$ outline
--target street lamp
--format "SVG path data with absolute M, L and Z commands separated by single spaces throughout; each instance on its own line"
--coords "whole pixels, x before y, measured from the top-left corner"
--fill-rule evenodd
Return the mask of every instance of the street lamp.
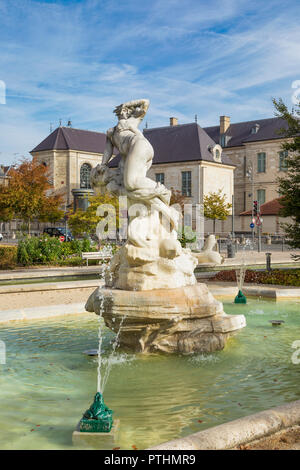
M 253 218 L 254 196 L 254 174 L 252 161 L 251 161 L 246 171 L 246 175 L 251 183 L 251 187 L 252 203 L 251 205 L 252 209 L 252 220 L 251 220 L 253 223 Z M 252 240 L 254 246 L 254 228 L 255 227 L 251 228 L 252 232 Z

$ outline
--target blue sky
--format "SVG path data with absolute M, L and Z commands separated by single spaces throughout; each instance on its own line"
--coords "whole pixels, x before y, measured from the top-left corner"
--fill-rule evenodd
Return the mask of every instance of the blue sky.
M 51 121 L 56 128 L 61 118 L 63 125 L 71 118 L 74 127 L 105 132 L 115 121 L 112 109 L 119 104 L 130 99 L 146 97 L 152 102 L 147 117 L 148 127 L 167 126 L 170 115 L 178 117 L 180 123 L 192 122 L 196 113 L 202 127 L 217 124 L 220 115 L 228 114 L 233 122 L 274 116 L 271 97 L 282 97 L 291 107 L 292 82 L 300 79 L 300 0 L 270 0 L 266 2 L 254 0 L 158 0 L 143 2 L 135 0 L 0 0 L 0 79 L 6 83 L 6 104 L 0 104 L 0 163 L 10 163 L 22 154 L 26 154 L 48 134 Z

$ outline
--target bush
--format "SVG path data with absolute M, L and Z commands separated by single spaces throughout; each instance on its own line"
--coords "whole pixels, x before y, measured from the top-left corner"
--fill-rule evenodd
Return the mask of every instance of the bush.
M 0 246 L 0 269 L 9 269 L 15 267 L 17 262 L 17 247 L 15 246 Z
M 245 283 L 270 284 L 274 285 L 295 286 L 300 287 L 300 269 L 292 269 L 288 270 L 282 269 L 275 269 L 269 272 L 265 271 L 246 270 L 245 277 Z M 231 281 L 232 282 L 236 281 L 236 274 L 235 270 L 225 270 L 217 273 L 211 280 Z
M 73 261 L 74 255 L 80 258 L 82 251 L 95 251 L 95 248 L 91 246 L 90 240 L 74 240 L 70 242 L 60 242 L 59 238 L 43 236 L 44 237 L 39 237 L 25 238 L 19 241 L 17 253 L 17 259 L 18 263 L 24 266 L 39 264 L 60 264 L 62 261 L 64 265 L 73 264 L 77 262 Z
M 183 248 L 186 248 L 187 244 L 190 243 L 194 243 L 196 240 L 196 233 L 194 232 L 193 231 L 190 226 L 184 226 L 184 229 L 182 230 L 181 237 L 178 237 L 178 240 Z

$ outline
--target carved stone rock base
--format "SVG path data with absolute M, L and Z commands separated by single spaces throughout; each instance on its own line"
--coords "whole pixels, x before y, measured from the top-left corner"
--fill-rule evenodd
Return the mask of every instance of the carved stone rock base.
M 170 353 L 182 353 L 187 354 L 197 352 L 211 352 L 224 348 L 226 341 L 233 333 L 246 326 L 245 315 L 228 315 L 224 313 L 222 303 L 216 300 L 209 291 L 206 284 L 197 284 L 192 286 L 170 289 L 158 289 L 145 291 L 134 291 L 103 288 L 98 288 L 89 298 L 86 305 L 86 310 L 97 314 L 102 313 L 106 326 L 116 332 L 121 328 L 119 339 L 121 347 L 137 352 L 148 353 L 159 351 Z

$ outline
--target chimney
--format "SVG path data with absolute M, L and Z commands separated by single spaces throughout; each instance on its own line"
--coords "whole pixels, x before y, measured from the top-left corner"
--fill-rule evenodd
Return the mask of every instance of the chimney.
M 228 129 L 230 125 L 230 117 L 228 116 L 220 116 L 220 135 L 225 134 Z
M 171 117 L 170 120 L 170 126 L 174 126 L 178 125 L 178 119 L 175 117 Z

